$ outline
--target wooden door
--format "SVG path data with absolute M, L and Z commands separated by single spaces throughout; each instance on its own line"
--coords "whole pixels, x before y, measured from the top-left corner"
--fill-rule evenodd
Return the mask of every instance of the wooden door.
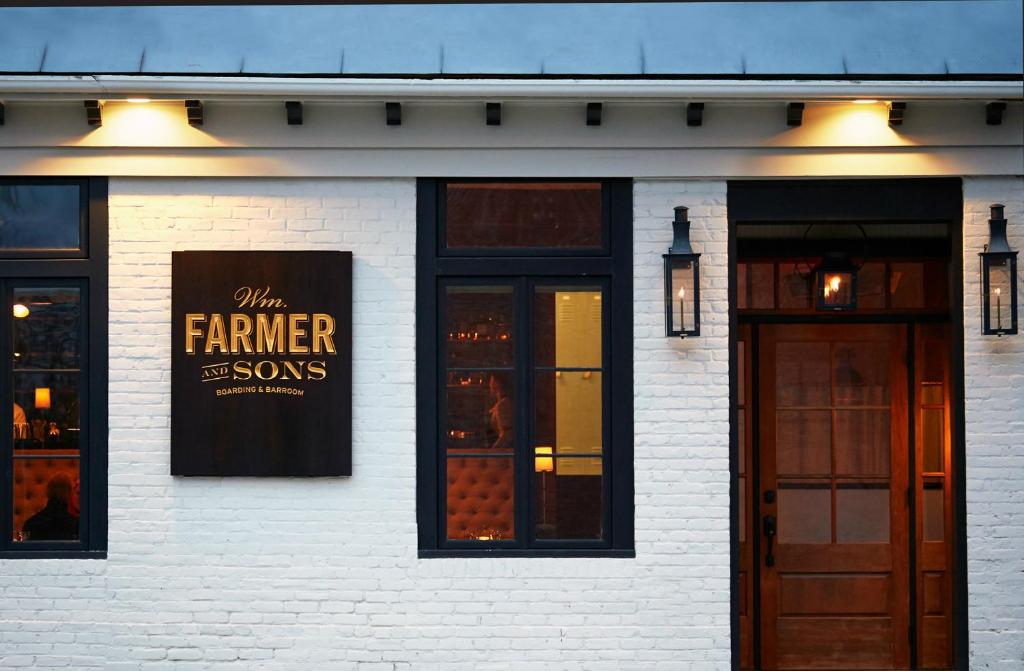
M 751 527 L 760 537 L 761 669 L 909 669 L 909 504 L 907 402 L 906 326 L 905 325 L 766 325 L 761 331 L 759 364 L 760 518 Z

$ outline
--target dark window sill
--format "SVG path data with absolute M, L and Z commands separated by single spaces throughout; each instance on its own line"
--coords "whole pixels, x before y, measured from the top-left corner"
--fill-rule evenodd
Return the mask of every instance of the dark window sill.
M 557 558 L 618 558 L 627 559 L 636 557 L 635 549 L 513 549 L 503 548 L 499 549 L 420 549 L 417 556 L 422 559 L 445 558 L 505 558 L 509 557 L 530 558 L 538 557 Z
M 12 550 L 10 551 L 0 551 L 0 560 L 5 559 L 107 559 L 107 552 L 103 550 L 90 551 L 76 550 Z

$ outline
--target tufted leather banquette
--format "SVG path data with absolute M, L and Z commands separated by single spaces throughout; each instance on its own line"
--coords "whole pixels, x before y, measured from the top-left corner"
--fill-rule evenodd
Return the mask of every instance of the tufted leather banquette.
M 73 482 L 79 477 L 78 468 L 78 459 L 70 458 L 46 458 L 14 459 L 14 527 L 15 533 L 21 530 L 25 521 L 47 505 L 47 485 L 50 479 L 59 473 L 65 473 Z M 47 451 L 35 450 L 37 454 L 44 455 Z
M 447 538 L 454 540 L 477 539 L 510 539 L 514 537 L 513 509 L 513 479 L 512 458 L 453 457 L 447 460 Z

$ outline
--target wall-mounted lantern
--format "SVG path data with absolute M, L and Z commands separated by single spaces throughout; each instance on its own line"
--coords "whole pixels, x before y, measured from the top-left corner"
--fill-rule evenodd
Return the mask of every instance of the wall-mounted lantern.
M 814 270 L 814 280 L 816 291 L 816 309 L 820 311 L 843 311 L 857 309 L 857 289 L 856 284 L 858 267 L 851 262 L 848 255 L 844 253 L 828 253 Z
M 1004 217 L 1004 205 L 994 203 L 991 207 L 990 230 L 990 241 L 980 254 L 982 289 L 982 334 L 999 336 L 1017 334 L 1018 330 L 1017 315 L 1017 252 L 1010 249 L 1006 235 L 1007 221 Z
M 674 207 L 673 234 L 673 242 L 667 253 L 663 257 L 665 261 L 665 297 L 666 335 L 681 337 L 696 336 L 700 335 L 699 254 L 693 252 L 689 238 L 690 223 L 687 217 L 688 208 L 682 206 Z

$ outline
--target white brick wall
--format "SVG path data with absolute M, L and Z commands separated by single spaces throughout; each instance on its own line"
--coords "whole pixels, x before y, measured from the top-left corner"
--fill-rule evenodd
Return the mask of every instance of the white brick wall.
M 109 558 L 104 561 L 37 560 L 0 562 L 0 667 L 139 668 L 410 669 L 480 670 L 521 668 L 586 669 L 724 669 L 728 667 L 728 542 L 724 184 L 643 183 L 637 186 L 637 322 L 637 559 L 421 559 L 416 558 L 414 395 L 414 182 L 410 180 L 116 180 L 111 181 Z M 174 249 L 348 249 L 354 251 L 354 476 L 340 479 L 251 479 L 175 478 L 169 477 L 170 253 Z M 667 341 L 661 334 L 660 255 L 669 243 L 671 205 L 690 204 L 696 241 L 704 246 L 709 272 L 705 337 L 685 344 Z
M 1011 248 L 1024 250 L 1024 179 L 971 178 L 964 181 L 964 263 L 967 498 L 969 611 L 971 646 L 971 668 L 1016 671 L 1024 668 L 1024 334 L 1001 338 L 980 336 L 980 280 L 978 254 L 989 239 L 989 204 L 1004 203 Z M 1024 296 L 1024 287 L 1018 286 L 1019 295 Z
M 116 180 L 111 181 L 110 550 L 106 561 L 0 561 L 0 668 L 147 669 L 277 668 L 490 670 L 519 668 L 586 669 L 725 669 L 729 667 L 728 418 L 726 190 L 722 181 L 639 181 L 635 188 L 635 267 L 636 559 L 417 559 L 415 516 L 414 355 L 414 183 L 410 180 Z M 170 255 L 171 249 L 348 249 L 354 251 L 354 476 L 340 479 L 189 479 L 169 477 Z M 972 668 L 1011 670 L 1024 665 L 1024 414 L 1024 337 L 993 339 L 978 337 L 976 252 L 987 236 L 987 204 L 1002 200 L 1012 221 L 1024 221 L 1022 180 L 975 179 L 966 181 L 966 243 L 968 479 Z M 693 242 L 702 254 L 702 336 L 687 342 L 664 338 L 661 255 L 670 244 L 672 206 L 690 206 Z M 1020 224 L 1011 225 L 1011 242 L 1024 247 Z

